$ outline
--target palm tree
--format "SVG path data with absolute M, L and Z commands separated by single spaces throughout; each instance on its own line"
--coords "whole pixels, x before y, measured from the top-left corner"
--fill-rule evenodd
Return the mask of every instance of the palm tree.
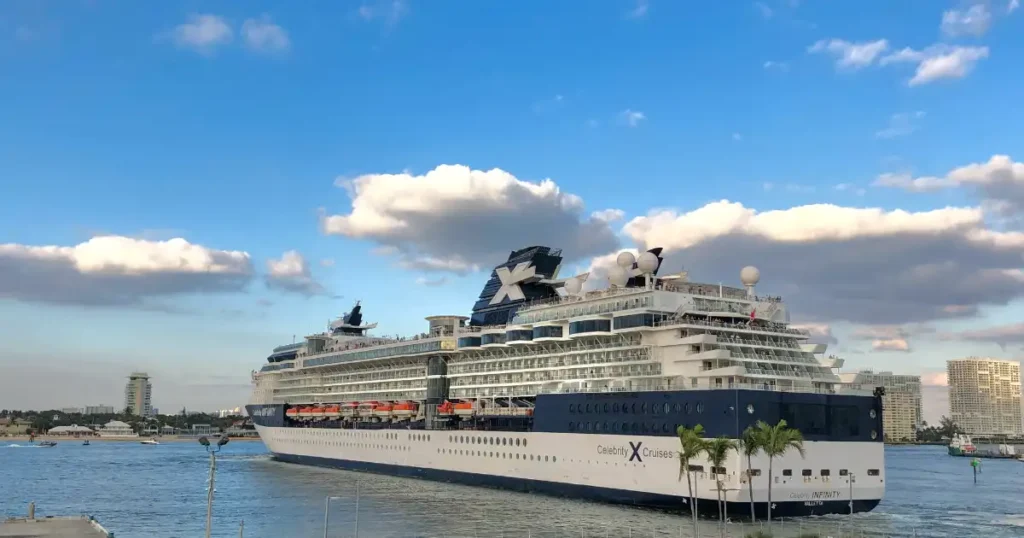
M 747 474 L 751 515 L 751 521 L 756 523 L 755 502 L 754 504 L 752 479 L 753 479 L 752 457 L 762 450 L 763 442 L 761 438 L 759 429 L 752 427 L 747 427 L 741 435 L 740 444 L 741 449 L 747 460 Z
M 704 452 L 706 448 L 704 439 L 701 438 L 705 429 L 699 424 L 691 429 L 680 425 L 676 431 L 680 441 L 680 450 L 679 454 L 680 464 L 679 480 L 686 475 L 690 499 L 689 503 L 694 527 L 694 536 L 699 536 L 696 500 L 694 493 L 694 485 L 691 481 L 690 470 L 690 462 Z
M 782 456 L 791 449 L 797 450 L 803 459 L 805 455 L 802 435 L 797 429 L 789 428 L 785 420 L 781 420 L 774 426 L 770 426 L 762 421 L 758 421 L 757 426 L 762 442 L 762 449 L 769 458 L 768 484 L 768 514 L 769 528 L 771 525 L 773 466 L 773 458 Z
M 711 467 L 711 471 L 716 483 L 718 508 L 719 512 L 720 525 L 724 525 L 725 519 L 723 510 L 724 502 L 722 496 L 722 483 L 719 477 L 718 471 L 723 467 L 729 455 L 729 452 L 737 450 L 737 443 L 724 437 L 720 436 L 705 442 L 705 451 Z

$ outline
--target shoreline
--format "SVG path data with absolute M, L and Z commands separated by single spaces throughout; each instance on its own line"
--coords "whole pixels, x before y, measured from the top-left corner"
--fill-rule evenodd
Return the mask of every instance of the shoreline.
M 159 436 L 155 437 L 142 436 L 136 437 L 82 437 L 49 435 L 35 436 L 35 442 L 45 441 L 62 442 L 75 442 L 79 444 L 86 440 L 92 442 L 139 442 L 150 439 L 154 439 L 160 443 L 197 442 L 198 437 Z M 29 437 L 24 435 L 15 435 L 17 436 L 0 437 L 0 443 L 6 444 L 13 443 L 29 442 Z M 229 437 L 231 442 L 247 441 L 248 442 L 262 440 L 258 437 Z M 215 438 L 215 435 L 210 435 L 209 438 Z

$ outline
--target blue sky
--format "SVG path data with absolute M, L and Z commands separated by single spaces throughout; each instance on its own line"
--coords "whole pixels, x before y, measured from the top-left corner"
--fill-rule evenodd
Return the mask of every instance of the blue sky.
M 376 174 L 420 176 L 446 163 L 481 170 L 500 168 L 524 182 L 551 180 L 584 204 L 573 215 L 586 222 L 591 211 L 621 209 L 624 218 L 608 226 L 623 249 L 646 243 L 637 220 L 662 207 L 679 216 L 725 198 L 757 213 L 816 204 L 920 213 L 952 206 L 986 209 L 975 228 L 1003 234 L 1013 246 L 979 253 L 954 246 L 919 263 L 862 273 L 867 290 L 890 269 L 914 272 L 984 254 L 999 259 L 956 274 L 986 280 L 987 271 L 1021 269 L 1004 261 L 1016 252 L 1019 211 L 992 156 L 1021 157 L 1024 107 L 1019 106 L 1024 19 L 1008 2 L 825 2 L 821 0 L 707 3 L 614 1 L 489 3 L 379 2 L 188 2 L 143 4 L 99 1 L 2 3 L 0 13 L 0 162 L 0 245 L 71 247 L 105 234 L 158 243 L 178 236 L 205 249 L 247 252 L 251 266 L 229 291 L 206 285 L 148 297 L 144 305 L 57 304 L 40 295 L 0 289 L 0 335 L 6 343 L 0 363 L 5 378 L 44 382 L 63 375 L 61 394 L 19 393 L 18 399 L 0 397 L 0 406 L 120 404 L 121 377 L 133 368 L 154 372 L 157 407 L 238 405 L 247 394 L 247 371 L 258 367 L 268 348 L 316 330 L 359 297 L 386 334 L 420 331 L 424 315 L 467 312 L 486 276 L 467 267 L 489 267 L 493 254 L 453 248 L 457 271 L 423 270 L 422 259 L 444 257 L 436 247 L 352 227 L 326 234 L 321 216 L 352 214 L 357 178 L 380 197 L 388 193 Z M 798 319 L 827 326 L 854 364 L 912 372 L 941 372 L 944 359 L 966 354 L 1019 355 L 1019 336 L 976 334 L 1019 320 L 1024 285 L 1010 278 L 1000 298 L 973 285 L 955 301 L 959 315 L 913 315 L 872 324 L 872 313 L 827 315 L 854 307 L 840 302 Z M 266 285 L 267 261 L 297 252 L 305 265 L 290 286 Z M 502 231 L 522 225 L 513 206 L 491 234 L 494 251 L 511 250 Z M 946 176 L 971 163 L 992 164 L 965 180 Z M 883 351 L 877 341 L 911 340 L 910 351 Z M 584 269 L 599 252 L 581 248 L 573 264 Z M 788 289 L 784 279 L 765 270 L 764 287 Z M 732 264 L 728 274 L 700 273 L 697 279 L 735 281 Z M 831 251 L 806 241 L 805 249 L 787 258 Z M 694 242 L 676 248 L 690 267 Z M 912 84 L 927 62 L 944 63 Z M 454 215 L 450 199 L 430 207 Z M 433 221 L 435 231 L 467 221 Z M 940 178 L 940 188 L 912 179 Z M 900 262 L 896 246 L 886 263 Z M 136 278 L 130 289 L 147 294 Z

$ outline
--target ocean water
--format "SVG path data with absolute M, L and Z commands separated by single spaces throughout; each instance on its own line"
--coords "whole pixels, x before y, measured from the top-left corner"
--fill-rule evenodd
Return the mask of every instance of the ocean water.
M 245 538 L 323 537 L 325 496 L 334 496 L 329 511 L 329 537 L 336 538 L 357 536 L 372 538 L 405 537 L 543 537 L 693 537 L 692 527 L 687 516 L 650 510 L 416 480 L 299 466 L 272 461 L 260 442 L 232 442 L 219 454 L 212 536 L 237 537 L 243 519 Z M 23 516 L 30 501 L 36 501 L 38 515 L 91 514 L 119 538 L 195 537 L 204 536 L 209 458 L 198 443 L 178 442 L 146 447 L 135 442 L 95 442 L 86 447 L 75 441 L 65 441 L 52 448 L 27 448 L 0 441 L 0 517 Z M 791 519 L 773 524 L 777 538 L 815 531 L 824 536 L 885 536 L 1019 538 L 1024 536 L 1024 463 L 1008 460 L 985 460 L 976 486 L 968 459 L 948 457 L 944 447 L 887 447 L 887 497 L 875 511 L 863 515 Z M 723 535 L 743 537 L 752 527 L 733 522 L 725 527 Z M 701 521 L 701 536 L 721 536 L 715 521 Z

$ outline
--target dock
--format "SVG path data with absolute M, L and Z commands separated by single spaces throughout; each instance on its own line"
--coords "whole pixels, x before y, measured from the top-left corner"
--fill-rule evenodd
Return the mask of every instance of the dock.
M 108 531 L 90 516 L 47 517 L 41 518 L 35 518 L 35 507 L 33 502 L 29 507 L 28 517 L 22 518 L 10 518 L 4 521 L 0 521 L 0 538 L 114 538 L 114 533 Z

